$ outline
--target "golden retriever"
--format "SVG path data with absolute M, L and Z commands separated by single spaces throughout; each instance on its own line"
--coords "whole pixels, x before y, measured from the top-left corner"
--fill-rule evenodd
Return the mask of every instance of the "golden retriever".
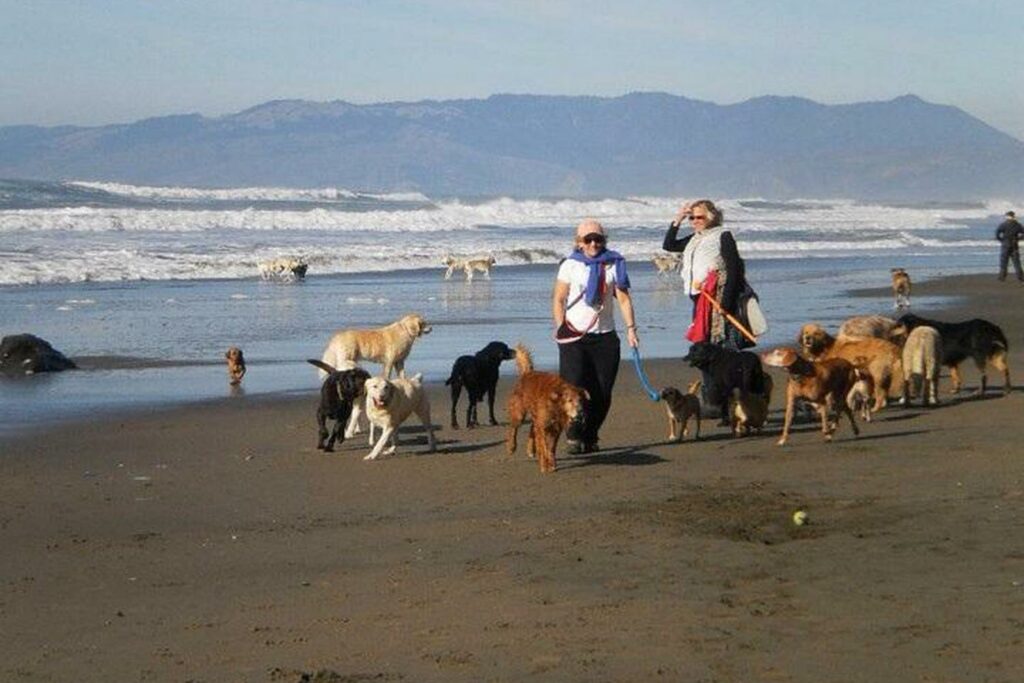
M 363 460 L 374 460 L 382 454 L 391 454 L 395 452 L 398 444 L 398 428 L 412 413 L 416 413 L 427 432 L 428 448 L 430 452 L 437 450 L 430 415 L 429 401 L 422 385 L 422 374 L 417 374 L 410 378 L 397 378 L 392 380 L 382 377 L 372 377 L 366 380 L 363 386 L 366 397 L 366 410 L 370 425 L 370 443 L 373 447 Z M 381 428 L 382 432 L 379 441 L 373 446 L 374 426 Z M 390 440 L 392 445 L 385 451 L 385 444 Z
M 524 345 L 520 344 L 516 348 L 516 361 L 519 377 L 510 395 L 507 408 L 509 420 L 506 444 L 508 455 L 514 455 L 517 445 L 518 429 L 529 415 L 531 423 L 527 444 L 527 455 L 537 458 L 542 473 L 553 473 L 556 468 L 555 454 L 559 437 L 569 425 L 582 419 L 584 412 L 584 400 L 589 400 L 589 395 L 585 390 L 572 385 L 553 373 L 533 371 L 532 356 Z
M 798 337 L 798 343 L 807 357 L 813 360 L 824 360 L 832 358 L 841 358 L 857 366 L 862 367 L 870 374 L 874 383 L 875 396 L 872 410 L 876 412 L 887 405 L 889 389 L 893 386 L 894 379 L 902 383 L 902 365 L 900 349 L 894 344 L 884 339 L 872 338 L 849 338 L 837 340 L 825 331 L 821 326 L 811 323 L 803 326 Z
M 322 357 L 323 362 L 336 368 L 345 369 L 354 365 L 357 361 L 365 360 L 381 364 L 384 378 L 390 378 L 393 370 L 397 371 L 399 377 L 404 377 L 404 363 L 416 339 L 432 331 L 431 327 L 419 314 L 409 314 L 386 326 L 373 329 L 364 329 L 342 330 L 335 333 L 328 342 Z
M 227 362 L 229 379 L 229 383 L 233 386 L 239 385 L 247 370 L 246 364 L 243 352 L 240 348 L 233 346 L 226 351 L 225 356 Z

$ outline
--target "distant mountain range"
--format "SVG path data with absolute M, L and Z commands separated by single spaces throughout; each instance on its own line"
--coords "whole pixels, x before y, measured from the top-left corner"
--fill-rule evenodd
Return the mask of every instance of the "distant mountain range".
M 1024 143 L 954 107 L 931 104 L 909 94 L 886 102 L 827 105 L 796 97 L 760 97 L 729 106 L 660 93 L 635 93 L 613 98 L 564 96 L 500 95 L 479 99 L 357 105 L 343 102 L 273 101 L 233 114 L 211 119 L 195 114 L 146 119 L 134 123 L 91 127 L 0 126 L 0 178 L 101 180 L 139 184 L 220 187 L 244 186 L 341 187 L 372 192 L 417 191 L 430 195 L 617 196 L 636 194 L 785 198 L 824 197 L 914 200 L 1024 198 Z

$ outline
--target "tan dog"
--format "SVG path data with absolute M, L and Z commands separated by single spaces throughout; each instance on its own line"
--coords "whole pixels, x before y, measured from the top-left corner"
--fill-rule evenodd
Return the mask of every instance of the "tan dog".
M 510 395 L 507 409 L 509 420 L 506 444 L 508 454 L 513 456 L 517 447 L 518 429 L 528 415 L 532 419 L 527 444 L 527 455 L 537 458 L 542 473 L 554 472 L 556 467 L 555 453 L 560 435 L 571 423 L 580 421 L 583 416 L 583 401 L 589 398 L 589 394 L 552 373 L 534 371 L 531 355 L 524 345 L 520 344 L 516 346 L 516 361 L 519 378 Z
M 858 377 L 857 371 L 848 361 L 838 358 L 816 361 L 806 360 L 793 349 L 784 347 L 762 354 L 762 361 L 767 365 L 784 368 L 789 372 L 786 391 L 786 404 L 783 430 L 777 444 L 781 446 L 787 442 L 797 398 L 807 401 L 818 410 L 825 442 L 830 442 L 838 426 L 838 418 L 833 422 L 830 414 L 834 410 L 847 416 L 856 437 L 860 433 L 852 411 L 847 403 L 847 397 Z
M 651 260 L 656 269 L 657 275 L 669 275 L 680 267 L 682 262 L 681 255 L 677 256 L 668 256 L 656 255 Z
M 344 330 L 336 332 L 329 341 L 322 357 L 323 362 L 339 369 L 351 368 L 360 359 L 382 364 L 384 378 L 390 378 L 393 369 L 400 377 L 404 377 L 404 363 L 416 339 L 428 333 L 433 329 L 419 314 L 410 314 L 382 328 Z
M 858 370 L 858 375 L 857 380 L 853 385 L 847 395 L 846 401 L 849 408 L 866 422 L 870 423 L 872 420 L 871 406 L 874 399 L 874 383 L 870 375 L 866 371 Z
M 910 308 L 910 304 L 911 282 L 909 274 L 903 268 L 894 268 L 890 270 L 892 278 L 892 287 L 894 295 L 894 310 L 900 310 Z
M 448 267 L 443 278 L 446 280 L 450 279 L 455 270 L 460 269 L 464 271 L 467 281 L 472 281 L 474 276 L 474 271 L 481 271 L 487 279 L 490 279 L 491 267 L 496 265 L 496 259 L 491 255 L 485 257 L 481 257 L 462 260 L 447 256 L 442 260 L 442 264 Z
M 875 315 L 852 317 L 843 322 L 837 334 L 837 340 L 864 338 L 875 338 L 884 339 L 901 347 L 906 338 L 906 329 L 895 320 L 884 316 Z
M 808 358 L 815 360 L 824 360 L 832 358 L 841 358 L 855 365 L 862 364 L 864 368 L 871 376 L 874 383 L 875 398 L 872 410 L 876 412 L 887 405 L 889 391 L 895 379 L 902 381 L 902 366 L 900 350 L 896 345 L 883 339 L 873 338 L 850 338 L 838 340 L 827 333 L 821 326 L 812 323 L 803 326 L 798 337 L 798 343 Z
M 913 329 L 908 336 L 902 352 L 903 374 L 904 378 L 903 397 L 903 405 L 909 405 L 910 397 L 921 396 L 922 404 L 926 407 L 931 403 L 938 404 L 938 385 L 943 351 L 941 335 L 934 327 L 920 326 Z
M 262 279 L 266 280 L 277 279 L 290 282 L 304 279 L 309 266 L 302 259 L 294 258 L 278 258 L 265 261 L 258 264 L 259 271 Z
M 227 362 L 229 379 L 229 383 L 233 386 L 239 385 L 247 370 L 246 364 L 242 350 L 238 347 L 232 346 L 226 351 L 225 356 Z
M 771 376 L 765 373 L 763 381 L 765 386 L 763 394 L 749 394 L 744 398 L 738 390 L 734 390 L 733 398 L 730 407 L 731 424 L 734 436 L 750 435 L 754 430 L 759 434 L 767 419 L 773 385 Z
M 667 387 L 662 390 L 660 398 L 665 401 L 669 432 L 667 439 L 671 441 L 682 441 L 683 437 L 689 435 L 688 423 L 691 417 L 695 418 L 696 423 L 694 439 L 700 439 L 701 412 L 700 401 L 697 394 L 701 385 L 701 380 L 696 380 L 689 385 L 686 395 L 673 387 Z M 681 425 L 681 429 L 677 437 L 676 429 Z
M 435 451 L 436 447 L 427 395 L 422 386 L 422 375 L 418 374 L 410 378 L 398 378 L 391 380 L 381 377 L 372 377 L 365 381 L 366 407 L 367 416 L 370 421 L 370 443 L 373 447 L 363 460 L 374 460 L 382 454 L 391 454 L 396 451 L 398 443 L 398 428 L 412 413 L 416 413 L 426 430 L 429 452 Z M 382 433 L 378 442 L 373 446 L 374 426 L 382 428 Z M 386 444 L 390 439 L 391 445 L 388 449 L 384 450 Z

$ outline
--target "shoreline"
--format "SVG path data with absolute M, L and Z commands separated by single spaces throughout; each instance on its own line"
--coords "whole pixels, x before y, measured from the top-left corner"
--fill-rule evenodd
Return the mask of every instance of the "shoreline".
M 445 386 L 428 387 L 439 452 L 426 454 L 424 434 L 413 418 L 396 455 L 367 464 L 362 434 L 327 455 L 315 450 L 315 394 L 216 401 L 135 415 L 52 424 L 17 437 L 1 435 L 0 524 L 6 547 L 0 562 L 0 617 L 7 626 L 0 648 L 0 677 L 22 680 L 247 680 L 562 681 L 566 680 L 879 681 L 898 676 L 914 680 L 1015 681 L 1024 678 L 1021 657 L 1024 555 L 1017 531 L 1024 506 L 1024 464 L 1018 455 L 1024 394 L 949 397 L 945 372 L 938 409 L 888 407 L 854 439 L 845 422 L 827 446 L 811 423 L 798 424 L 786 448 L 774 446 L 783 377 L 777 375 L 772 420 L 764 435 L 737 440 L 706 419 L 699 442 L 667 443 L 664 406 L 647 399 L 628 363 L 622 369 L 598 454 L 558 457 L 558 472 L 543 476 L 523 452 L 504 454 L 505 426 L 450 430 Z M 1010 340 L 1010 367 L 1021 381 L 1024 317 L 1017 283 L 997 283 L 993 273 L 915 284 L 915 294 L 964 296 L 936 318 L 984 317 L 1001 325 Z M 695 373 L 676 360 L 644 360 L 653 384 L 682 386 Z M 500 421 L 511 379 L 502 377 L 496 405 Z M 964 366 L 967 388 L 977 386 L 977 373 Z M 806 511 L 808 525 L 790 522 L 796 510 Z

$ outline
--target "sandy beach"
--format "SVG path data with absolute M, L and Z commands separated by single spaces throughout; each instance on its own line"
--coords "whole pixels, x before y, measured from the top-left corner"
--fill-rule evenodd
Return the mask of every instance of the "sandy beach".
M 430 387 L 440 451 L 426 455 L 422 431 L 408 430 L 397 455 L 367 464 L 361 435 L 330 455 L 315 450 L 315 396 L 222 400 L 135 416 L 59 424 L 0 441 L 0 679 L 14 681 L 718 681 L 1024 681 L 1024 542 L 1018 529 L 1024 507 L 1023 394 L 950 397 L 945 373 L 937 409 L 889 407 L 855 439 L 843 423 L 833 444 L 825 445 L 811 424 L 801 424 L 786 448 L 776 447 L 783 376 L 777 375 L 773 420 L 764 436 L 736 440 L 707 420 L 701 442 L 667 443 L 664 407 L 645 398 L 630 366 L 623 366 L 599 454 L 560 458 L 557 474 L 543 476 L 523 452 L 506 457 L 504 426 L 454 431 L 447 427 L 449 401 L 443 386 Z M 978 274 L 915 285 L 914 296 L 962 296 L 946 311 L 915 311 L 950 321 L 981 316 L 999 324 L 1009 337 L 1014 378 L 1024 372 L 1024 288 Z M 654 385 L 683 386 L 695 373 L 677 360 L 646 364 Z M 978 374 L 969 363 L 963 368 L 968 390 L 977 386 Z M 790 521 L 794 510 L 806 510 L 810 523 L 798 527 Z M 502 379 L 499 406 L 511 385 Z

